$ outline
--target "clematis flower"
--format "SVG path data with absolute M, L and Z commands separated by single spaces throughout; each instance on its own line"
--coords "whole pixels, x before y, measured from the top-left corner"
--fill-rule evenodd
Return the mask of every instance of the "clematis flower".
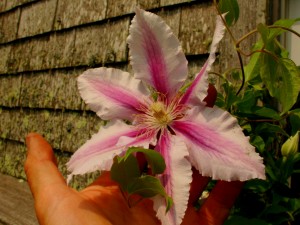
M 227 181 L 238 180 L 242 181 L 254 178 L 265 178 L 263 160 L 255 151 L 254 147 L 249 144 L 249 138 L 245 137 L 236 119 L 227 112 L 217 107 L 207 107 L 203 101 L 207 94 L 208 80 L 207 82 L 208 72 L 215 59 L 215 54 L 218 42 L 222 39 L 225 30 L 220 18 L 217 21 L 209 58 L 186 91 L 180 91 L 187 77 L 188 72 L 187 61 L 178 41 L 169 28 L 161 18 L 151 13 L 138 9 L 131 25 L 128 40 L 130 51 L 130 60 L 134 72 L 134 76 L 120 70 L 111 68 L 98 68 L 85 71 L 78 79 L 78 85 L 81 96 L 89 106 L 102 119 L 111 121 L 103 127 L 73 155 L 67 165 L 70 172 L 69 179 L 74 175 L 100 170 L 109 170 L 113 162 L 113 157 L 122 153 L 132 146 L 149 148 L 149 144 L 164 157 L 166 164 L 166 170 L 159 178 L 164 186 L 168 195 L 172 196 L 174 204 L 169 212 L 165 214 L 166 204 L 163 198 L 158 196 L 154 198 L 154 207 L 162 224 L 175 225 L 181 224 L 188 203 L 190 185 L 192 178 L 192 166 L 196 168 L 202 175 Z

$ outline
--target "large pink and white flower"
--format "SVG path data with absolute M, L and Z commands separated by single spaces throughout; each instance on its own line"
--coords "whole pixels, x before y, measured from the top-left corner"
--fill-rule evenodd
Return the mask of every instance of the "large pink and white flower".
M 215 54 L 218 42 L 222 39 L 225 30 L 220 18 L 217 21 L 216 28 L 211 46 L 211 51 L 208 59 L 191 85 L 184 93 L 180 91 L 188 75 L 187 61 L 178 41 L 169 28 L 161 18 L 151 13 L 138 9 L 131 25 L 128 40 L 130 51 L 130 59 L 135 76 L 121 70 L 104 67 L 85 71 L 78 79 L 79 90 L 82 97 L 89 106 L 102 119 L 111 121 L 103 127 L 73 155 L 67 165 L 70 172 L 69 179 L 74 175 L 100 170 L 109 170 L 112 164 L 113 157 L 126 151 L 128 147 L 135 146 L 147 148 L 151 145 L 154 149 L 162 154 L 166 163 L 166 170 L 160 177 L 168 195 L 173 198 L 174 204 L 168 214 L 165 213 L 166 205 L 163 198 L 158 197 L 154 198 L 154 205 L 157 215 L 164 225 L 177 225 L 181 224 L 187 205 L 192 174 L 191 166 L 195 167 L 202 175 L 227 181 L 238 180 L 242 181 L 254 178 L 265 178 L 264 167 L 262 159 L 255 151 L 254 147 L 249 144 L 249 138 L 245 137 L 236 119 L 227 112 L 217 107 L 206 107 L 203 101 L 207 94 L 208 81 L 207 83 L 208 72 L 215 59 Z M 123 122 L 125 120 L 131 122 L 130 124 Z

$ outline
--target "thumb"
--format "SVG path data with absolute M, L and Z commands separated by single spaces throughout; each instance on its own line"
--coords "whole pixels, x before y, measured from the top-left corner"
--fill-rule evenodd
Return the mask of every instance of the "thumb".
M 49 189 L 54 189 L 62 186 L 66 186 L 65 180 L 59 171 L 56 165 L 56 160 L 52 149 L 49 143 L 40 135 L 36 133 L 30 133 L 26 138 L 26 145 L 28 150 L 24 168 L 25 168 L 25 171 L 31 191 L 36 200 L 45 190 L 49 191 Z
M 243 187 L 243 182 L 237 181 L 233 181 L 229 182 L 225 181 L 219 181 L 215 186 L 211 192 L 209 196 L 200 209 L 198 213 L 200 218 L 199 224 L 214 225 L 220 225 L 224 223 L 230 212 L 231 208 L 234 204 Z

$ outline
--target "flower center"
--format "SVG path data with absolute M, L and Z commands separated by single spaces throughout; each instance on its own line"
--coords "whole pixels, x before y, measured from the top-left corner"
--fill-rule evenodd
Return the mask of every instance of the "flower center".
M 179 104 L 180 98 L 176 96 L 174 99 L 169 102 L 162 96 L 159 96 L 155 101 L 151 100 L 144 103 L 139 110 L 142 112 L 139 114 L 135 115 L 134 124 L 138 126 L 143 129 L 146 129 L 146 132 L 152 133 L 153 132 L 158 132 L 165 129 L 172 130 L 171 126 L 174 120 L 178 120 L 184 117 L 188 107 L 184 105 Z
M 150 107 L 150 111 L 152 115 L 155 120 L 153 121 L 154 123 L 156 122 L 158 126 L 164 127 L 168 125 L 172 120 L 173 119 L 170 114 L 171 113 L 167 111 L 167 109 L 163 103 L 158 101 L 159 102 L 154 102 Z

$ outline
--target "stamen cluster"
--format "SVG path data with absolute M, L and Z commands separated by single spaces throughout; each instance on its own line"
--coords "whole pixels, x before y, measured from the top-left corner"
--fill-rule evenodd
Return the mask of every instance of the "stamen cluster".
M 156 100 L 152 99 L 143 105 L 140 110 L 141 114 L 135 115 L 134 123 L 142 128 L 146 128 L 148 131 L 157 132 L 166 129 L 170 129 L 170 126 L 174 120 L 177 120 L 183 118 L 186 112 L 187 108 L 186 106 L 179 104 L 180 97 L 175 97 L 173 100 L 169 101 L 163 96 L 159 96 Z

